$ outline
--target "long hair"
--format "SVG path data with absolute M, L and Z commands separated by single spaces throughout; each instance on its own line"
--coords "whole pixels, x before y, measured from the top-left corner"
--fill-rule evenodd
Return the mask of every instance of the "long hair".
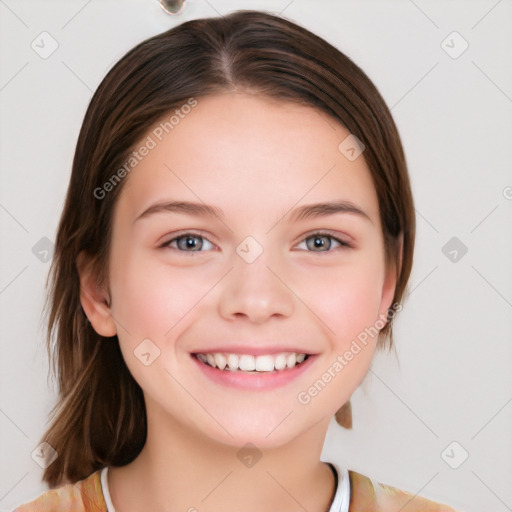
M 369 168 L 378 198 L 387 265 L 397 263 L 399 239 L 404 239 L 401 266 L 397 265 L 397 282 L 393 303 L 401 303 L 412 265 L 415 230 L 414 206 L 405 159 L 398 132 L 389 110 L 374 84 L 359 67 L 340 51 L 313 33 L 281 17 L 257 11 L 238 11 L 226 16 L 188 21 L 142 42 L 126 53 L 105 76 L 89 103 L 78 138 L 67 195 L 56 237 L 55 251 L 47 283 L 48 330 L 46 342 L 52 371 L 57 376 L 59 399 L 52 412 L 52 421 L 43 437 L 57 452 L 59 457 L 44 471 L 43 478 L 51 487 L 68 482 L 75 482 L 108 465 L 124 466 L 136 458 L 145 443 L 147 429 L 145 405 L 142 390 L 131 375 L 123 359 L 117 337 L 105 338 L 95 333 L 80 304 L 80 285 L 76 259 L 81 250 L 91 257 L 99 285 L 108 281 L 108 259 L 114 206 L 128 176 L 100 198 L 98 192 L 127 160 L 136 145 L 156 122 L 194 98 L 230 91 L 249 92 L 317 108 L 339 122 L 365 145 L 364 158 Z M 379 334 L 379 347 L 392 345 L 392 317 Z

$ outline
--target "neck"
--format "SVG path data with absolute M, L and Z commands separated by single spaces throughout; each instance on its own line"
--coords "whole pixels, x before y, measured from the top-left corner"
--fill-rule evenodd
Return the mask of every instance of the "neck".
M 184 425 L 153 421 L 148 418 L 148 434 L 143 450 L 133 462 L 124 467 L 112 467 L 109 471 L 109 484 L 112 500 L 117 512 L 140 512 L 150 510 L 217 511 L 234 512 L 242 509 L 247 512 L 276 509 L 285 512 L 303 509 L 313 512 L 328 512 L 334 493 L 334 477 L 329 467 L 319 460 L 329 422 L 328 417 L 283 446 L 260 450 L 252 445 L 241 446 L 230 446 L 199 435 Z

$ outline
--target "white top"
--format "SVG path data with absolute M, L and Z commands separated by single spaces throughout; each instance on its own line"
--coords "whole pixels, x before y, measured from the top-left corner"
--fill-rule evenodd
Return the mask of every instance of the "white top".
M 102 469 L 100 476 L 101 480 L 101 484 L 103 496 L 107 507 L 107 512 L 115 512 L 115 509 L 112 503 L 109 490 L 108 485 L 107 477 L 108 467 Z
M 346 468 L 342 468 L 331 462 L 327 462 L 337 471 L 338 479 L 338 483 L 335 495 L 333 501 L 329 510 L 329 512 L 349 512 L 350 492 L 350 483 L 348 470 Z
M 327 462 L 337 471 L 338 481 L 336 491 L 333 501 L 329 510 L 329 512 L 349 512 L 350 490 L 350 486 L 348 470 L 344 468 L 339 468 L 335 463 Z M 108 467 L 104 467 L 101 472 L 101 484 L 104 500 L 106 504 L 108 512 L 116 512 L 111 500 L 107 478 Z

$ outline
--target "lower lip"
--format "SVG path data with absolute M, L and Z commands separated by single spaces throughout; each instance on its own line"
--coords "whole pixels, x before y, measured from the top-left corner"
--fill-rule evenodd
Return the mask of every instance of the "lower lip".
M 196 356 L 191 355 L 192 358 L 206 377 L 215 382 L 229 387 L 233 387 L 250 390 L 267 390 L 286 385 L 303 374 L 311 365 L 317 356 L 311 355 L 304 361 L 293 368 L 269 372 L 249 372 L 225 370 L 220 370 L 200 361 Z

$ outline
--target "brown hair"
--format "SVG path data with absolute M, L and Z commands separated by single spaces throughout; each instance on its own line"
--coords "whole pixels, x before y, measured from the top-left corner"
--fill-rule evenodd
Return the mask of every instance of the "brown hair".
M 191 20 L 146 40 L 129 51 L 110 70 L 94 94 L 87 109 L 77 143 L 68 191 L 56 238 L 55 253 L 49 275 L 47 306 L 49 311 L 47 341 L 51 367 L 58 380 L 59 400 L 52 411 L 52 421 L 43 437 L 58 453 L 58 457 L 44 472 L 43 478 L 51 487 L 80 480 L 106 465 L 123 466 L 137 457 L 145 442 L 147 427 L 143 394 L 124 362 L 116 337 L 104 338 L 94 331 L 81 306 L 77 256 L 82 251 L 91 256 L 98 283 L 108 283 L 108 259 L 113 208 L 127 177 L 100 200 L 94 192 L 108 181 L 155 122 L 190 99 L 227 91 L 245 91 L 315 107 L 340 122 L 365 145 L 364 158 L 370 170 L 378 198 L 388 264 L 397 264 L 399 239 L 403 236 L 403 258 L 397 269 L 397 283 L 393 304 L 401 302 L 412 266 L 415 229 L 414 207 L 404 154 L 397 129 L 381 95 L 365 73 L 345 55 L 324 40 L 296 24 L 274 15 L 256 11 L 239 11 L 223 17 Z M 379 345 L 392 345 L 391 318 L 380 334 Z M 341 413 L 341 423 L 349 427 L 351 420 Z M 342 410 L 349 414 L 349 402 Z

